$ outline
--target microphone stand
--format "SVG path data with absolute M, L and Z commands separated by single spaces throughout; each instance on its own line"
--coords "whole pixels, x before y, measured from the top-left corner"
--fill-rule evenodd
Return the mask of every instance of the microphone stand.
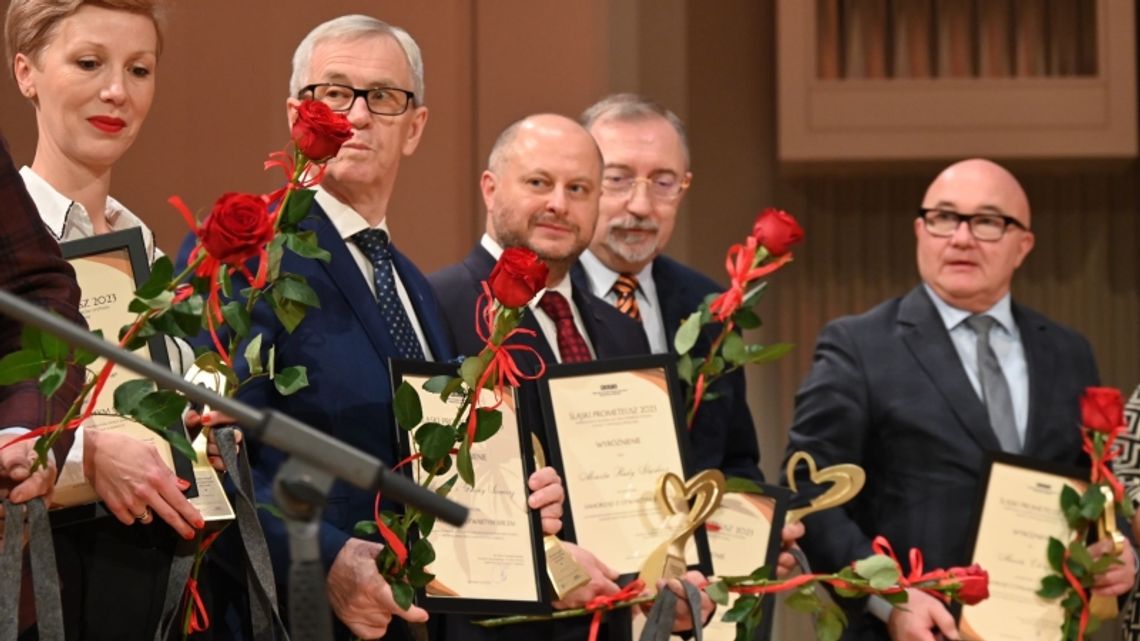
M 286 519 L 291 555 L 289 611 L 295 638 L 301 641 L 320 641 L 331 638 L 332 627 L 317 536 L 323 505 L 333 482 L 338 478 L 365 491 L 382 491 L 389 497 L 455 526 L 461 526 L 467 517 L 469 509 L 420 486 L 392 470 L 378 459 L 345 444 L 295 419 L 273 410 L 259 410 L 237 400 L 219 395 L 108 341 L 67 320 L 0 289 L 0 312 L 24 323 L 51 333 L 74 347 L 80 347 L 152 380 L 160 387 L 175 390 L 192 400 L 227 414 L 253 438 L 287 453 L 291 457 L 280 467 L 274 482 L 274 496 Z

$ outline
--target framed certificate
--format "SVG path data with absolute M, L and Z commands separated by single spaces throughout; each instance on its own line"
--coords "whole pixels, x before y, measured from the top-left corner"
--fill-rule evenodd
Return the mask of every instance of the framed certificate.
M 974 606 L 964 606 L 959 626 L 964 639 L 975 641 L 1051 641 L 1056 640 L 1065 615 L 1059 601 L 1042 599 L 1035 594 L 1043 577 L 1051 573 L 1046 554 L 1048 539 L 1053 536 L 1065 542 L 1070 534 L 1060 503 L 1061 490 L 1067 483 L 1082 494 L 1088 486 L 1087 474 L 1078 469 L 1002 453 L 989 453 L 983 474 L 970 557 L 972 562 L 981 564 L 990 574 L 990 598 Z
M 130 229 L 61 243 L 61 252 L 74 269 L 81 292 L 79 308 L 91 330 L 101 330 L 106 339 L 115 340 L 123 326 L 132 323 L 137 316 L 127 310 L 136 290 L 150 275 L 141 229 Z M 83 448 L 82 431 L 91 429 L 115 431 L 152 444 L 162 458 L 179 477 L 192 483 L 185 496 L 198 497 L 198 489 L 191 461 L 180 455 L 175 455 L 166 441 L 146 427 L 131 420 L 114 415 L 114 391 L 121 384 L 141 377 L 123 367 L 115 367 L 96 405 L 95 413 L 77 433 L 76 442 L 61 469 L 53 496 L 52 523 L 56 526 L 109 514 L 84 476 L 82 458 Z M 163 338 L 158 335 L 137 351 L 159 365 L 169 366 L 167 348 Z M 105 359 L 100 358 L 88 367 L 96 372 L 104 366 Z M 168 429 L 184 430 L 180 424 Z
M 552 463 L 562 476 L 567 496 L 563 538 L 576 542 L 626 577 L 636 576 L 647 557 L 680 525 L 667 518 L 656 499 L 659 478 L 668 471 L 686 480 L 695 473 L 687 459 L 688 434 L 684 422 L 674 356 L 665 354 L 549 367 L 539 387 Z M 707 537 L 700 527 L 686 545 L 686 563 L 711 574 Z M 687 505 L 675 508 L 683 515 Z
M 516 399 L 510 387 L 498 408 L 502 415 L 502 426 L 494 436 L 471 447 L 475 482 L 474 488 L 457 479 L 447 497 L 470 508 L 470 517 L 461 529 L 436 521 L 429 536 L 437 557 L 428 570 L 437 577 L 429 589 L 418 591 L 417 602 L 430 611 L 477 614 L 543 614 L 550 611 L 540 512 L 527 506 L 529 475 L 535 470 L 530 434 L 518 424 Z M 395 387 L 406 381 L 419 393 L 424 421 L 450 425 L 462 405 L 458 394 L 443 402 L 438 394 L 424 390 L 422 385 L 435 375 L 455 375 L 455 365 L 417 361 L 391 361 Z M 416 454 L 417 446 L 413 433 L 397 429 L 401 459 Z M 402 468 L 419 484 L 427 473 L 417 462 Z M 457 473 L 453 469 L 430 482 L 430 488 L 437 489 Z M 492 394 L 487 390 L 479 402 L 484 408 L 493 405 Z
M 727 493 L 718 509 L 707 522 L 708 539 L 711 555 L 713 574 L 717 576 L 737 576 L 750 574 L 759 567 L 766 566 L 774 571 L 781 548 L 781 533 L 791 492 L 786 488 L 758 483 L 764 494 L 742 493 Z M 734 641 L 736 637 L 736 624 L 721 622 L 723 613 L 717 612 L 704 629 L 704 638 L 710 641 Z M 773 617 L 774 594 L 763 598 L 763 622 L 751 641 L 766 641 L 770 640 Z

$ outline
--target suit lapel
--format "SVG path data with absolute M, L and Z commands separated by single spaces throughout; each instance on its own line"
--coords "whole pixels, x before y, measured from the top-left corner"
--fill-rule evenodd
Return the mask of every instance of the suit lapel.
M 381 357 L 385 359 L 397 352 L 383 323 L 378 306 L 357 264 L 348 250 L 345 240 L 341 237 L 321 207 L 314 202 L 313 208 L 316 216 L 314 225 L 320 247 L 330 252 L 331 260 L 327 262 L 318 261 L 332 283 L 342 294 L 368 336 L 374 348 Z
M 901 302 L 898 317 L 899 328 L 904 342 L 935 387 L 940 392 L 966 432 L 984 449 L 1000 451 L 1000 444 L 989 423 L 989 419 L 984 406 L 971 385 L 955 349 L 936 309 L 921 285 L 909 293 Z
M 442 314 L 428 285 L 416 267 L 401 253 L 394 246 L 390 246 L 396 271 L 408 294 L 419 325 L 435 360 L 446 361 L 453 359 L 453 348 L 442 323 Z
M 685 310 L 684 306 L 689 297 L 686 293 L 686 281 L 675 274 L 668 263 L 662 258 L 657 258 L 654 262 L 652 272 L 662 319 L 663 325 L 670 349 L 672 349 L 673 338 L 685 317 L 696 308 Z
M 1038 407 L 1043 405 L 1042 400 L 1050 397 L 1058 369 L 1055 352 L 1048 338 L 1046 325 L 1032 320 L 1019 305 L 1013 304 L 1014 317 L 1018 327 L 1024 352 L 1029 379 L 1028 412 L 1024 451 L 1028 455 L 1033 455 L 1038 445 L 1048 441 L 1049 436 L 1043 432 L 1049 422 L 1039 415 Z

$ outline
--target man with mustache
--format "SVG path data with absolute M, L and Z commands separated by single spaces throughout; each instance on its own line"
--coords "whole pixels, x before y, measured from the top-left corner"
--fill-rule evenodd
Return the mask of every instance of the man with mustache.
M 921 284 L 903 296 L 886 302 L 865 313 L 832 321 L 820 333 L 811 370 L 799 390 L 788 452 L 807 450 L 821 467 L 850 462 L 865 468 L 869 483 L 853 503 L 809 516 L 802 546 L 816 571 L 832 572 L 872 553 L 871 538 L 883 534 L 897 551 L 921 548 L 927 568 L 964 567 L 986 451 L 1000 450 L 1087 469 L 1090 463 L 1081 445 L 1079 400 L 1086 387 L 1099 384 L 1093 351 L 1084 337 L 1011 300 L 1011 279 L 1034 246 L 1028 198 L 1013 174 L 989 160 L 969 159 L 948 166 L 929 186 L 913 224 Z M 880 599 L 839 601 L 849 609 L 850 625 L 843 638 L 853 640 L 929 641 L 960 638 L 954 618 L 943 602 L 917 590 L 908 590 L 906 608 L 894 608 Z M 1134 576 L 1134 550 L 1127 544 L 1120 561 L 1096 577 L 1093 594 L 1120 595 L 1132 588 Z M 1091 548 L 1094 557 L 1106 553 L 1112 542 L 1105 539 Z

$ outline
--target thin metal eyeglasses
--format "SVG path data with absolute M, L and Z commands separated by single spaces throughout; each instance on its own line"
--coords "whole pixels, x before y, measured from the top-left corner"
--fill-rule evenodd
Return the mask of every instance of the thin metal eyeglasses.
M 604 173 L 602 180 L 602 189 L 611 195 L 628 197 L 632 195 L 638 183 L 645 183 L 650 197 L 656 200 L 668 201 L 677 198 L 680 194 L 689 184 L 689 178 L 678 179 L 674 174 L 662 174 L 649 178 L 635 176 L 627 173 Z
M 974 238 L 980 241 L 994 242 L 1001 239 L 1010 225 L 1028 232 L 1028 227 L 1018 220 L 1009 216 L 998 214 L 963 214 L 953 210 L 937 208 L 919 208 L 918 217 L 922 219 L 928 232 L 935 236 L 942 237 L 949 237 L 955 233 L 962 222 L 966 222 Z
M 376 115 L 396 116 L 405 113 L 415 99 L 414 92 L 394 87 L 378 87 L 361 89 L 334 83 L 319 83 L 304 86 L 297 95 L 301 99 L 312 98 L 324 103 L 335 112 L 348 112 L 358 98 L 364 98 L 366 106 L 369 112 Z

